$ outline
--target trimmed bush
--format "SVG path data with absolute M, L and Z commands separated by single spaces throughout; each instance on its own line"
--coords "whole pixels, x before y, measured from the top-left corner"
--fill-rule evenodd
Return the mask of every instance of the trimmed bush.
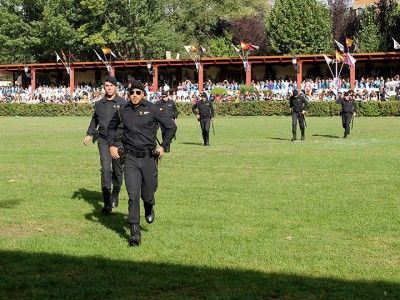
M 93 112 L 93 106 L 90 104 L 0 104 L 0 116 L 27 116 L 31 117 L 36 116 L 50 117 L 63 116 L 91 116 Z M 251 102 L 227 103 L 214 103 L 216 115 L 227 116 L 225 115 L 236 116 L 275 116 L 289 115 L 290 113 L 288 101 L 255 101 Z M 380 116 L 400 116 L 400 101 L 387 101 L 385 102 L 367 102 L 357 103 L 359 116 L 375 117 Z M 307 116 L 334 116 L 339 115 L 340 106 L 334 102 L 310 102 Z M 192 103 L 177 103 L 177 107 L 181 115 L 192 115 L 191 109 Z

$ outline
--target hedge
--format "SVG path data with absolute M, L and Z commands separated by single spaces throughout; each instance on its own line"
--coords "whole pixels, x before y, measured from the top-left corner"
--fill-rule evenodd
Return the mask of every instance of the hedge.
M 39 116 L 47 117 L 54 116 L 91 116 L 93 112 L 93 106 L 89 104 L 0 104 L 0 116 L 30 116 L 28 117 Z M 216 115 L 227 116 L 256 116 L 289 115 L 289 106 L 287 101 L 270 101 L 266 102 L 256 101 L 255 102 L 225 103 L 218 103 L 214 104 Z M 366 102 L 358 103 L 358 115 L 371 117 L 384 116 L 400 116 L 400 101 L 388 101 L 386 102 Z M 334 116 L 339 114 L 340 106 L 332 102 L 311 102 L 308 112 L 308 116 Z M 176 103 L 181 115 L 192 115 L 190 103 Z

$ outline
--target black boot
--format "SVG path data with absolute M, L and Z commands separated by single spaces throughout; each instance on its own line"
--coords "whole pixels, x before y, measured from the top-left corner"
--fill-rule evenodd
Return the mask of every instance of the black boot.
M 346 139 L 348 135 L 345 131 L 343 138 Z
M 118 207 L 119 203 L 119 197 L 120 187 L 114 187 L 111 195 L 111 200 L 112 208 L 114 208 Z
M 104 214 L 110 214 L 112 211 L 111 194 L 109 189 L 105 188 L 103 188 L 102 191 L 103 195 L 103 199 L 104 205 L 101 211 Z
M 130 229 L 131 235 L 129 239 L 129 245 L 132 246 L 139 246 L 140 242 L 141 244 L 141 240 L 140 225 L 138 224 L 131 224 L 131 228 Z
M 205 134 L 205 146 L 210 146 L 209 139 L 209 132 L 208 130 Z
M 291 140 L 292 142 L 297 140 L 297 138 L 296 133 L 293 133 L 293 136 Z
M 304 141 L 305 139 L 305 133 L 303 130 L 301 133 L 301 140 Z
M 145 205 L 145 219 L 148 224 L 154 223 L 153 222 L 155 218 L 155 214 L 153 205 Z

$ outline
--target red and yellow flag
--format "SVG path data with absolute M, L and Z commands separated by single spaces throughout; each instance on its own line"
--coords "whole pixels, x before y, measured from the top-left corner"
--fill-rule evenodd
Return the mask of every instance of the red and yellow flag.
M 344 61 L 344 57 L 343 53 L 342 53 L 338 51 L 337 50 L 335 54 L 336 60 L 343 62 Z
M 106 55 L 111 54 L 111 49 L 107 47 L 103 47 L 102 50 L 103 54 Z
M 346 37 L 346 46 L 348 47 L 352 47 L 353 43 L 353 39 Z

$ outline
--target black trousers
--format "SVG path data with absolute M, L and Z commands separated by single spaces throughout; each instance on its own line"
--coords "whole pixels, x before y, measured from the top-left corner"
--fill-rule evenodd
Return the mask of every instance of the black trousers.
M 204 143 L 208 142 L 209 140 L 209 135 L 211 120 L 210 118 L 203 118 L 201 119 L 200 120 L 200 124 L 202 132 L 203 139 Z
M 165 138 L 165 135 L 166 129 L 161 123 L 160 126 L 162 136 L 162 140 L 166 139 Z M 175 119 L 172 118 L 174 121 L 175 123 Z
M 156 161 L 153 157 L 138 158 L 127 152 L 125 159 L 124 169 L 125 177 L 125 183 L 129 198 L 128 205 L 128 218 L 127 220 L 129 224 L 140 224 L 140 197 L 143 200 L 145 207 L 150 207 L 155 204 L 155 199 L 154 195 L 157 189 L 158 183 L 158 171 Z
M 343 113 L 341 114 L 342 120 L 342 127 L 343 127 L 345 131 L 344 132 L 345 134 L 349 134 L 350 132 L 350 125 L 352 120 L 353 114 L 351 113 Z
M 302 113 L 298 113 L 294 112 L 292 114 L 292 131 L 293 135 L 296 135 L 297 129 L 297 122 L 299 123 L 300 129 L 303 134 L 305 130 L 305 126 L 304 117 Z
M 104 206 L 110 208 L 111 206 L 111 195 L 118 196 L 120 191 L 123 179 L 123 165 L 121 159 L 112 159 L 109 149 L 109 144 L 105 139 L 100 137 L 98 140 L 98 147 L 100 156 L 101 170 L 101 185 L 103 196 Z

